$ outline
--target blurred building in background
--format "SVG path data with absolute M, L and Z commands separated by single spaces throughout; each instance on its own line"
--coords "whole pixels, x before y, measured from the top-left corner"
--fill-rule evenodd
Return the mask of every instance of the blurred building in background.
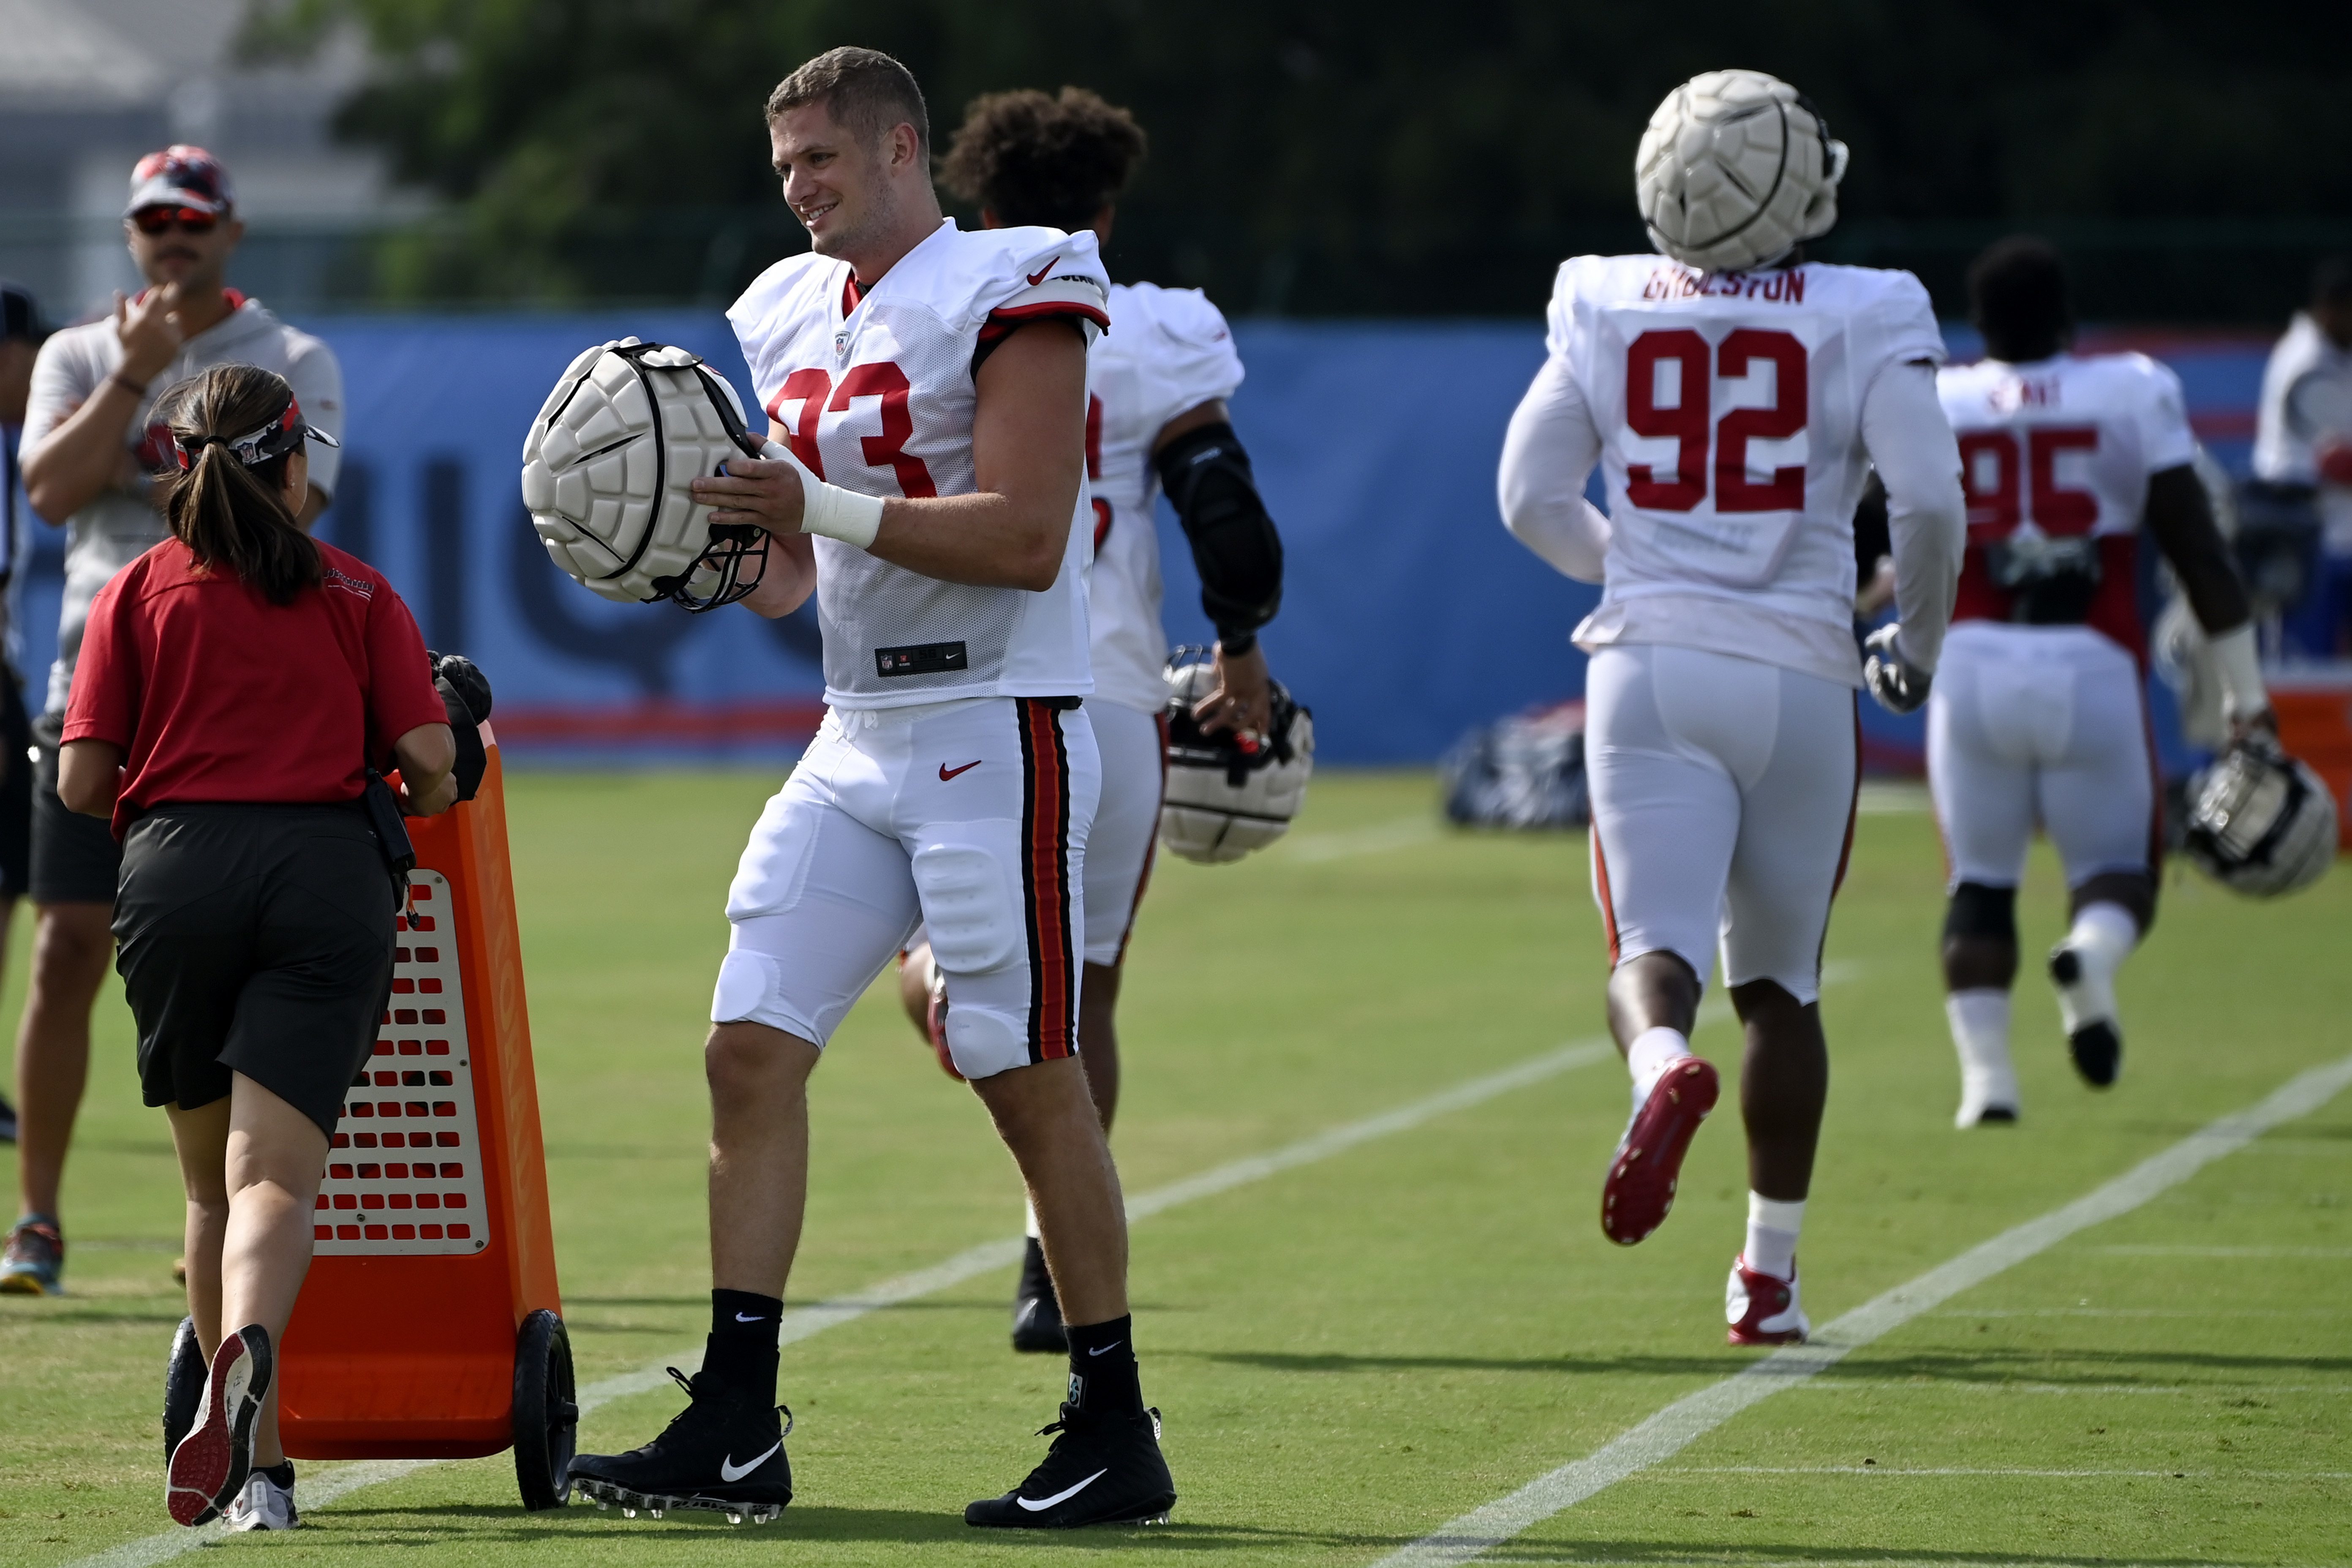
M 249 64 L 236 47 L 246 21 L 246 0 L 0 0 L 0 272 L 31 286 L 54 321 L 77 320 L 104 307 L 112 289 L 136 288 L 120 225 L 131 166 L 140 154 L 174 142 L 205 145 L 229 165 L 249 233 L 234 267 L 234 281 L 281 310 L 304 310 L 365 297 L 372 289 L 371 237 L 387 226 L 415 221 L 425 204 L 391 193 L 381 152 L 335 141 L 331 118 L 365 73 L 365 45 L 356 28 L 335 31 L 300 63 Z

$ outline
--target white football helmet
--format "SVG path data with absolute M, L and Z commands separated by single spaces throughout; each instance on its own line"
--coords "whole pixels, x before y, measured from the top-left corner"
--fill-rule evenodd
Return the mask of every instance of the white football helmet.
M 1826 234 L 1837 221 L 1836 188 L 1847 167 L 1848 149 L 1830 137 L 1820 113 L 1795 88 L 1763 72 L 1737 69 L 1704 73 L 1671 92 L 1652 117 L 1636 155 L 1637 201 L 1650 237 L 1657 250 L 1702 271 L 1734 271 L 1775 262 L 1801 242 Z
M 694 503 L 689 488 L 692 479 L 716 474 L 730 457 L 760 456 L 733 388 L 688 351 L 630 337 L 589 349 L 570 364 L 533 423 L 524 447 L 520 489 L 535 528 L 554 563 L 593 592 L 617 602 L 676 601 L 690 610 L 708 610 L 740 598 L 757 585 L 759 572 L 741 577 L 747 561 L 765 566 L 758 529 L 709 524 L 709 507 Z
M 1234 861 L 1281 838 L 1302 805 L 1313 763 L 1314 741 L 1311 713 L 1275 682 L 1270 733 L 1263 739 L 1202 731 L 1192 717 L 1193 706 L 1213 689 L 1213 672 L 1202 648 L 1179 648 L 1166 670 L 1170 694 L 1168 765 L 1160 826 L 1160 843 L 1178 857 L 1207 865 Z
M 2235 891 L 2253 897 L 2270 897 L 2295 890 L 2319 879 L 2335 858 L 2338 846 L 2338 809 L 2325 782 L 2308 765 L 2286 754 L 2267 738 L 2256 737 L 2232 746 L 2193 782 L 2184 847 L 2190 858 L 2211 878 Z

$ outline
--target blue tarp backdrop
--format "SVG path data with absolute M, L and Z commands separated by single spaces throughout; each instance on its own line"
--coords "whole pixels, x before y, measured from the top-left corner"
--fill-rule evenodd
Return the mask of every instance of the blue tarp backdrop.
M 1475 722 L 1582 691 L 1583 659 L 1566 639 L 1598 592 L 1559 577 L 1509 539 L 1496 515 L 1493 481 L 1505 423 L 1543 354 L 1538 324 L 1240 322 L 1235 336 L 1250 374 L 1234 412 L 1286 542 L 1289 570 L 1283 615 L 1265 639 L 1277 674 L 1316 710 L 1321 759 L 1346 763 L 1423 763 Z M 383 568 L 412 605 L 432 645 L 473 655 L 497 684 L 504 734 L 521 751 L 604 756 L 630 751 L 791 752 L 809 729 L 821 691 L 812 610 L 772 625 L 740 608 L 694 617 L 672 607 L 609 605 L 565 578 L 543 555 L 522 509 L 516 483 L 524 433 L 559 373 L 583 346 L 626 334 L 678 343 L 709 357 L 754 402 L 730 330 L 716 311 L 634 310 L 575 315 L 356 317 L 307 321 L 341 357 L 349 399 L 343 482 L 320 534 Z M 2235 341 L 2168 352 L 2225 460 L 2241 457 L 2262 355 Z M 55 535 L 43 529 L 25 606 L 28 668 L 44 670 L 54 647 L 59 560 Z M 1170 631 L 1179 640 L 1206 640 L 1194 575 L 1179 530 L 1162 515 Z M 1874 736 L 1915 750 L 1918 725 L 1890 721 L 1864 704 Z

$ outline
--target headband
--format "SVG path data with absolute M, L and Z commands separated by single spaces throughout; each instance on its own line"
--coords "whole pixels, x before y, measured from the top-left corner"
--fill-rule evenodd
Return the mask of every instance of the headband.
M 249 468 L 270 462 L 300 447 L 307 437 L 333 448 L 341 446 L 336 437 L 302 421 L 298 399 L 290 397 L 281 415 L 257 430 L 241 437 L 205 435 L 184 438 L 173 435 L 173 451 L 180 472 L 193 472 L 204 446 L 217 445 L 226 447 L 241 464 Z

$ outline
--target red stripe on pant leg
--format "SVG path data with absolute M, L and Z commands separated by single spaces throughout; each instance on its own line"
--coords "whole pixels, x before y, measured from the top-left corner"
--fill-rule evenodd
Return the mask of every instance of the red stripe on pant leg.
M 1160 812 L 1164 804 L 1168 767 L 1169 725 L 1167 712 L 1163 710 L 1154 716 L 1159 745 L 1160 789 L 1155 800 L 1152 826 L 1147 840 L 1146 855 L 1126 919 L 1113 966 L 1123 965 L 1124 956 L 1156 861 L 1157 826 Z
M 1024 774 L 1023 865 L 1025 917 L 1030 939 L 1031 990 L 1029 1049 L 1032 1062 L 1070 1056 L 1075 1022 L 1076 978 L 1069 903 L 1067 758 L 1055 708 L 1034 699 L 1016 700 L 1023 744 Z
M 1610 962 L 1613 969 L 1620 962 L 1620 939 L 1604 851 L 1597 820 L 1591 826 L 1591 845 L 1595 872 L 1595 883 L 1600 898 L 1608 943 Z

